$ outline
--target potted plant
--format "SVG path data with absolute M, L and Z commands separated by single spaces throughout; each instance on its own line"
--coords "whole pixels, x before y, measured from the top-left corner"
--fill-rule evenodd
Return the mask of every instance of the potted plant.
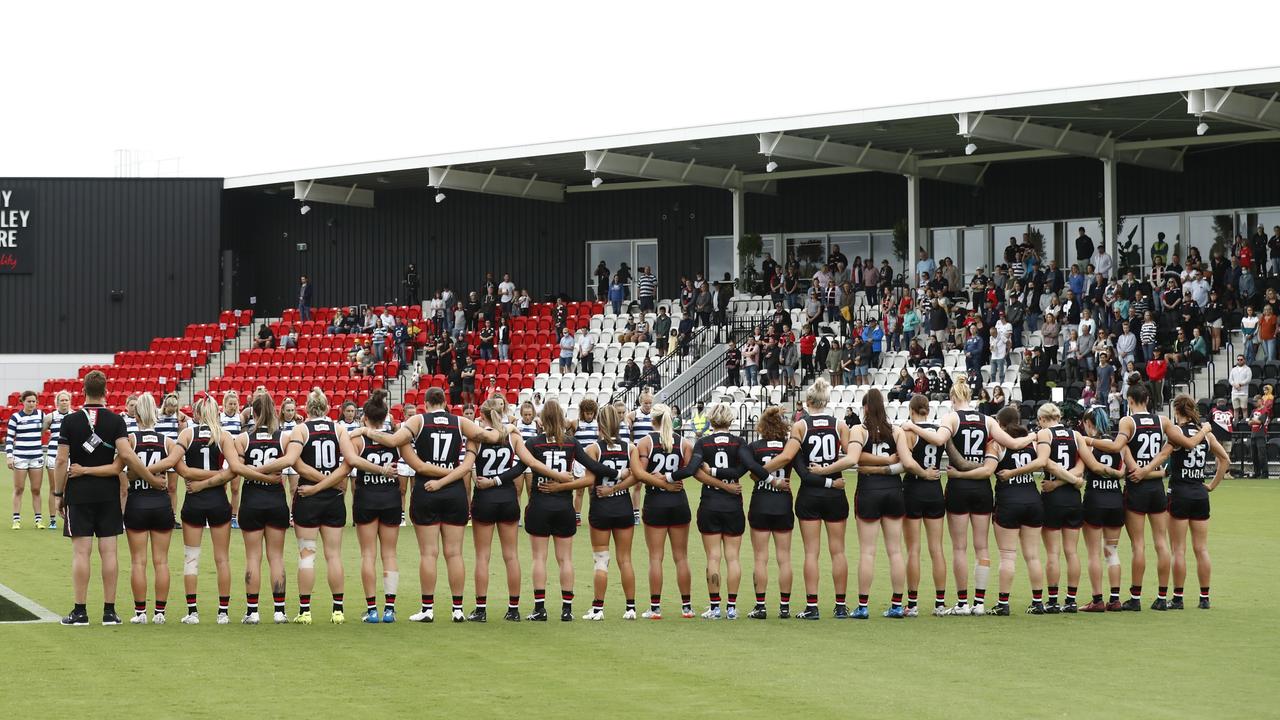
M 756 268 L 755 261 L 762 256 L 763 244 L 761 236 L 755 233 L 743 234 L 738 243 L 738 249 L 742 271 L 739 281 L 739 288 L 745 292 L 756 293 L 759 280 L 759 273 Z

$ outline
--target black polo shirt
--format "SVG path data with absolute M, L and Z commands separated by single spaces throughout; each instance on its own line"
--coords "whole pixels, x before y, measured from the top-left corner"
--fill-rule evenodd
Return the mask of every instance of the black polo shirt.
M 99 467 L 113 464 L 116 456 L 116 441 L 127 436 L 126 426 L 122 417 L 100 405 L 88 405 L 63 418 L 57 444 L 69 446 L 69 463 L 79 464 L 85 467 Z M 64 488 L 64 505 L 101 502 L 120 498 L 120 481 L 113 477 L 96 477 L 87 475 L 68 479 Z M 102 442 L 93 452 L 87 452 L 83 445 L 95 431 Z

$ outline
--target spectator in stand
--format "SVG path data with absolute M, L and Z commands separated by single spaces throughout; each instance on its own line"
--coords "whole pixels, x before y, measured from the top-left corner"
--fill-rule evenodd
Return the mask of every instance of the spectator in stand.
M 717 327 L 724 327 L 728 325 L 728 308 L 734 296 L 734 285 L 730 272 L 725 272 L 722 279 L 715 283 L 715 291 L 713 299 L 714 311 L 714 322 Z
M 463 396 L 462 391 L 462 368 L 455 366 L 446 374 L 451 404 L 456 405 L 461 404 Z
M 882 333 L 882 349 L 896 352 L 905 348 L 901 342 L 901 331 L 899 325 L 899 318 L 891 307 L 881 312 L 881 317 L 880 326 Z
M 435 375 L 439 356 L 438 353 L 437 344 L 433 342 L 429 342 L 424 345 L 422 363 L 425 375 Z
M 498 319 L 498 326 L 496 330 L 496 340 L 499 360 L 505 361 L 510 359 L 511 329 L 505 316 Z
M 481 359 L 485 360 L 489 360 L 493 359 L 495 348 L 495 332 L 491 323 L 486 320 L 479 333 L 479 351 Z
M 769 277 L 768 286 L 772 301 L 776 304 L 782 303 L 786 300 L 784 287 L 785 281 L 783 273 L 776 273 Z
M 798 372 L 800 365 L 800 355 L 798 343 L 790 333 L 780 338 L 780 361 L 785 385 L 789 387 L 798 387 Z
M 735 343 L 730 339 L 727 343 L 725 357 L 725 366 L 727 374 L 726 384 L 729 386 L 737 386 L 741 385 L 740 369 L 742 361 L 742 354 Z
M 800 367 L 804 374 L 805 380 L 807 383 L 814 373 L 814 353 L 817 342 L 817 327 L 814 325 L 810 325 L 807 332 L 801 337 L 798 343 L 799 347 L 799 353 Z
M 664 355 L 670 351 L 668 340 L 671 330 L 671 318 L 667 311 L 666 305 L 657 308 L 657 315 L 654 321 L 653 328 L 656 343 L 660 352 Z
M 641 312 L 653 312 L 655 307 L 657 283 L 656 277 L 652 272 L 651 266 L 645 266 L 640 268 L 640 272 L 637 283 L 637 294 L 639 301 Z
M 478 324 L 482 318 L 482 311 L 478 293 L 474 291 L 468 293 L 467 300 L 464 305 L 466 317 L 465 318 L 465 326 L 468 331 L 473 331 L 478 328 Z
M 1262 395 L 1259 400 L 1258 406 L 1249 419 L 1251 457 L 1254 469 L 1253 476 L 1260 478 L 1269 478 L 1269 463 L 1266 432 L 1270 420 L 1274 399 L 1272 395 L 1272 386 L 1269 384 L 1264 386 Z
M 482 327 L 485 322 L 489 322 L 498 314 L 499 302 L 495 287 L 487 287 L 481 301 L 480 314 L 477 320 L 477 327 Z
M 440 292 L 436 292 L 431 299 L 425 303 L 424 312 L 424 316 L 435 324 L 437 333 L 444 327 L 445 305 Z
M 1158 327 L 1154 318 L 1154 314 L 1151 310 L 1147 310 L 1144 314 L 1143 322 L 1139 334 L 1139 339 L 1141 343 L 1143 360 L 1148 361 L 1154 358 L 1155 345 L 1158 334 Z
M 615 315 L 621 315 L 622 304 L 625 299 L 625 289 L 619 276 L 615 275 L 608 287 L 607 294 L 608 300 Z
M 1252 371 L 1245 361 L 1244 355 L 1237 355 L 1236 363 L 1229 372 L 1228 379 L 1231 389 L 1231 403 L 1236 419 L 1243 420 L 1246 416 L 1249 404 L 1249 391 L 1252 380 Z
M 1097 381 L 1096 388 L 1098 401 L 1101 403 L 1108 403 L 1110 394 L 1113 389 L 1113 380 L 1116 367 L 1109 352 L 1104 351 L 1098 355 L 1098 362 L 1096 374 Z
M 657 369 L 650 356 L 646 356 L 641 371 L 641 385 L 646 387 L 657 388 L 661 386 L 661 380 Z
M 857 384 L 857 374 L 856 370 L 858 363 L 858 351 L 854 338 L 850 338 L 846 340 L 845 347 L 841 354 L 841 365 L 842 383 L 845 385 L 852 385 Z
M 964 351 L 966 362 L 966 369 L 970 375 L 980 372 L 985 344 L 984 340 L 976 331 L 975 326 L 968 326 L 965 331 Z
M 1274 276 L 1280 275 L 1280 224 L 1273 227 L 1272 234 L 1267 241 L 1270 274 Z
M 786 299 L 786 308 L 789 310 L 801 307 L 801 294 L 799 280 L 794 269 L 789 266 L 784 277 L 782 289 Z
M 1076 259 L 1082 265 L 1090 261 L 1090 257 L 1094 254 L 1095 244 L 1087 234 L 1084 227 L 1079 227 L 1077 237 L 1075 241 L 1076 249 Z
M 386 347 L 387 331 L 380 324 L 375 326 L 371 334 L 373 351 L 374 357 L 379 361 L 385 360 L 385 353 Z
M 1096 252 L 1094 252 L 1090 261 L 1094 268 L 1094 272 L 1104 280 L 1110 279 L 1114 267 L 1112 258 L 1106 253 L 1105 245 L 1100 243 L 1096 247 Z
M 814 353 L 814 379 L 826 372 L 829 366 L 832 347 L 831 338 L 825 335 L 820 335 L 817 340 Z
M 280 347 L 283 349 L 296 349 L 298 345 L 298 338 L 297 331 L 291 328 L 287 335 L 280 339 Z
M 913 338 L 908 347 L 909 359 L 910 364 L 915 365 L 921 364 L 924 360 L 926 355 L 924 347 L 921 344 L 919 339 Z
M 702 287 L 697 290 L 697 294 L 694 301 L 694 310 L 700 327 L 710 327 L 713 313 L 715 308 L 711 290 L 705 282 Z
M 915 384 L 908 371 L 907 368 L 903 367 L 895 384 L 888 392 L 888 400 L 909 401 L 913 392 Z
M 467 356 L 460 373 L 462 400 L 463 404 L 474 404 L 476 395 L 476 380 L 477 368 L 473 357 Z
M 781 352 L 777 342 L 773 336 L 765 336 L 761 351 L 761 364 L 765 377 L 765 384 L 771 387 L 779 384 L 781 373 Z
M 753 387 L 758 384 L 759 376 L 758 370 L 759 352 L 760 349 L 755 338 L 750 336 L 747 340 L 742 349 L 742 358 L 745 375 L 746 385 Z
M 962 277 L 952 258 L 944 258 L 942 267 L 940 273 L 947 282 L 947 293 L 957 293 L 961 291 L 962 285 Z
M 337 308 L 334 313 L 331 325 L 326 328 L 326 333 L 331 335 L 338 334 L 343 334 L 345 331 L 345 323 L 344 312 L 342 308 Z
M 566 328 L 562 333 L 559 343 L 560 352 L 559 357 L 559 362 L 561 373 L 567 373 L 571 371 L 576 343 L 573 335 Z
M 568 318 L 568 308 L 563 297 L 557 299 L 552 309 L 552 321 L 557 334 L 563 334 L 567 328 Z
M 596 344 L 594 337 L 583 328 L 578 328 L 575 339 L 575 355 L 579 362 L 580 372 L 590 374 L 594 372 L 594 351 Z
M 517 301 L 516 308 L 518 316 L 527 317 L 529 316 L 532 303 L 532 299 L 527 289 L 519 291 L 521 292 Z
M 399 365 L 399 371 L 403 371 L 407 364 L 407 349 L 409 342 L 413 339 L 407 326 L 402 322 L 397 322 L 392 330 L 390 334 L 395 344 L 395 352 L 397 361 Z
M 516 295 L 516 288 L 509 273 L 504 273 L 503 278 L 497 287 L 498 295 L 498 301 L 502 311 L 502 316 L 511 316 Z
M 869 347 L 871 367 L 879 367 L 880 361 L 880 356 L 883 349 L 884 337 L 884 331 L 879 323 L 875 322 L 870 322 L 862 328 L 861 336 L 863 340 Z
M 930 277 L 936 273 L 937 269 L 937 265 L 933 259 L 929 256 L 925 248 L 921 247 L 918 251 L 918 260 L 916 264 L 916 279 L 915 283 L 917 286 L 926 285 Z
M 1257 316 L 1255 307 L 1251 305 L 1245 308 L 1245 314 L 1240 320 L 1240 328 L 1243 338 L 1244 353 L 1248 364 L 1253 365 L 1256 359 L 1256 353 L 1258 346 L 1257 327 L 1261 319 Z
M 832 265 L 843 264 L 848 266 L 849 262 L 846 256 L 841 251 L 838 245 L 832 245 L 828 258 L 828 264 Z
M 604 260 L 601 260 L 594 271 L 594 275 L 596 282 L 596 301 L 604 301 L 607 299 L 611 279 L 613 276 L 606 264 Z
M 934 300 L 930 310 L 930 329 L 934 339 L 935 343 L 942 343 L 946 341 L 948 334 L 950 323 L 947 313 L 946 305 L 942 302 L 942 298 L 939 297 Z
M 991 381 L 999 383 L 1005 381 L 1008 364 L 1007 360 L 1009 347 L 1007 337 L 999 332 L 995 326 L 989 329 L 989 340 L 992 371 Z
M 1272 362 L 1277 359 L 1276 346 L 1277 317 L 1272 305 L 1268 304 L 1264 308 L 1257 326 L 1257 336 L 1264 352 L 1264 362 Z
M 681 318 L 680 322 L 677 329 L 677 351 L 683 356 L 687 354 L 694 329 L 694 320 L 692 316 L 686 316 Z
M 274 332 L 268 323 L 263 323 L 254 342 L 254 347 L 258 349 L 269 349 L 275 347 L 276 343 L 276 338 Z
M 1151 245 L 1151 256 L 1153 265 L 1164 265 L 1169 252 L 1169 248 L 1164 232 L 1158 232 L 1156 241 Z
M 1146 375 L 1150 386 L 1152 403 L 1149 409 L 1153 412 L 1157 412 L 1163 403 L 1165 378 L 1167 373 L 1168 363 L 1164 358 L 1162 348 L 1156 347 L 1153 351 L 1153 359 L 1146 363 Z
M 628 360 L 624 368 L 623 375 L 623 385 L 627 388 L 634 388 L 639 384 L 641 376 L 640 368 L 636 363 L 634 357 Z
M 451 326 L 452 333 L 455 340 L 464 336 L 467 330 L 467 313 L 464 304 L 460 302 L 454 305 L 453 320 Z
M 917 333 L 922 321 L 920 314 L 909 298 L 904 298 L 908 304 L 906 312 L 902 314 L 901 323 L 902 328 L 901 337 L 901 346 L 905 348 L 909 347 Z
M 313 289 L 307 275 L 301 275 L 298 296 L 297 307 L 301 321 L 309 321 L 311 316 L 310 311 L 312 305 L 313 295 Z
M 624 291 L 629 298 L 630 290 L 630 285 L 632 281 L 632 273 L 631 269 L 626 262 L 621 262 L 616 274 L 620 283 L 624 286 Z
M 1132 333 L 1130 322 L 1126 320 L 1121 323 L 1121 333 L 1115 338 L 1114 345 L 1115 354 L 1122 366 L 1135 359 L 1137 344 L 1137 337 Z
M 1040 329 L 1042 340 L 1042 347 L 1047 362 L 1051 364 L 1057 364 L 1060 336 L 1060 328 L 1058 324 L 1056 314 L 1046 311 L 1044 323 Z
M 926 375 L 924 368 L 916 368 L 916 375 L 913 382 L 912 392 L 915 394 L 928 395 L 930 387 L 929 380 Z

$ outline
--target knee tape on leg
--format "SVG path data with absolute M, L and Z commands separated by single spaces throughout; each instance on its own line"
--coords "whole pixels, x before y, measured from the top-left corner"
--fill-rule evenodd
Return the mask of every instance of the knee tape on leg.
M 386 571 L 384 574 L 384 593 L 393 595 L 397 594 L 399 574 L 397 571 Z
M 184 554 L 183 575 L 198 575 L 199 558 L 201 554 L 201 546 L 184 546 Z
M 601 551 L 597 552 L 593 552 L 594 568 L 595 571 L 607 571 L 610 563 L 610 553 L 607 551 Z
M 314 568 L 317 542 L 314 539 L 310 540 L 299 539 L 297 542 L 299 551 L 299 569 L 309 569 Z
M 1104 554 L 1107 566 L 1120 566 L 1120 560 L 1118 554 L 1118 546 L 1109 544 L 1104 546 Z
M 979 561 L 974 570 L 975 589 L 986 589 L 990 572 L 990 565 L 989 561 Z

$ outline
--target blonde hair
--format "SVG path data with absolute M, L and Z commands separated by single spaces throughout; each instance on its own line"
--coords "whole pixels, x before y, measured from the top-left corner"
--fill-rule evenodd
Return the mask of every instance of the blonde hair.
M 499 433 L 499 444 L 507 442 L 508 436 L 510 429 L 506 424 L 506 420 L 503 405 L 505 401 L 500 403 L 497 397 L 493 397 L 488 400 L 480 407 L 480 411 L 485 420 Z
M 207 426 L 210 430 L 210 443 L 216 445 L 220 445 L 222 433 L 220 417 L 220 408 L 211 395 L 205 392 L 197 400 L 193 411 L 199 424 Z
M 237 392 L 233 390 L 229 390 L 223 395 L 221 408 L 224 413 L 231 414 L 227 411 L 227 407 L 230 400 L 234 400 L 238 410 L 240 405 L 239 400 L 239 396 Z
M 620 422 L 620 416 L 618 411 L 612 404 L 606 404 L 598 409 L 596 417 L 598 436 L 607 444 L 612 444 L 617 442 Z
M 725 429 L 730 427 L 734 419 L 734 414 L 731 408 L 727 404 L 721 403 L 715 403 L 706 416 L 712 428 Z
M 155 398 L 148 392 L 140 394 L 136 402 L 135 410 L 138 427 L 143 430 L 154 428 L 157 416 Z
M 165 395 L 161 405 L 161 411 L 165 414 L 172 414 L 178 411 L 180 405 L 178 395 L 172 392 Z
M 257 427 L 267 429 L 270 433 L 275 433 L 279 427 L 274 400 L 267 391 L 255 394 L 251 402 L 251 406 Z
M 545 401 L 541 414 L 542 429 L 548 440 L 557 443 L 563 442 L 569 437 L 564 414 L 557 399 L 550 398 Z
M 1040 426 L 1044 427 L 1048 424 L 1055 424 L 1061 420 L 1061 410 L 1055 403 L 1045 403 L 1038 408 L 1037 415 Z
M 672 410 L 668 405 L 661 403 L 653 405 L 651 412 L 652 423 L 659 436 L 660 443 L 664 451 L 671 452 L 674 446 Z
M 950 393 L 950 397 L 953 403 L 968 403 L 971 399 L 971 390 L 969 386 L 967 376 L 961 373 L 956 373 L 953 377 L 953 384 Z
M 327 398 L 323 391 L 318 387 L 314 387 L 309 394 L 306 401 L 306 410 L 309 418 L 317 418 L 326 416 L 329 410 L 329 403 Z
M 810 387 L 806 393 L 805 400 L 805 404 L 813 409 L 825 409 L 830 399 L 831 386 L 825 379 L 819 378 Z
M 66 390 L 62 390 L 57 392 L 55 396 L 55 403 L 61 400 L 65 396 L 70 402 L 72 399 L 72 394 Z

